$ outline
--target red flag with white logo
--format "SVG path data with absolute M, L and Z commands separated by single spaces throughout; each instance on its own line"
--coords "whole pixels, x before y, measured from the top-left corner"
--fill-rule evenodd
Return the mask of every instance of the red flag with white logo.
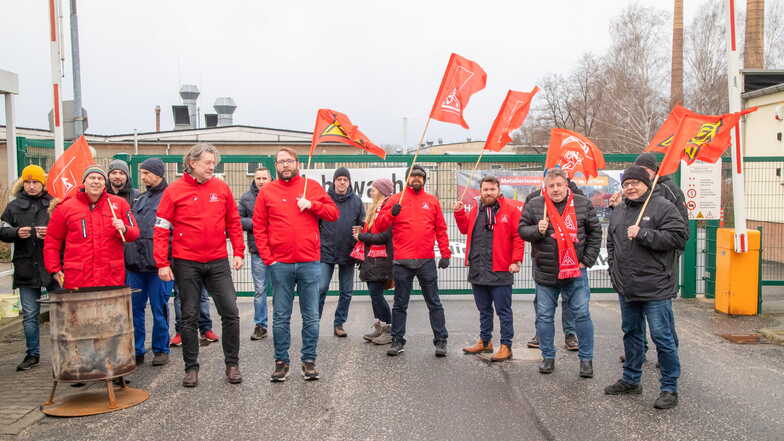
M 88 144 L 84 136 L 80 136 L 56 161 L 48 173 L 47 190 L 49 194 L 60 199 L 64 199 L 80 186 L 82 182 L 81 178 L 84 171 L 89 165 L 93 163 L 93 157 Z
M 540 89 L 536 85 L 530 93 L 509 90 L 490 131 L 483 149 L 499 152 L 505 145 L 511 141 L 509 133 L 522 126 L 529 112 L 531 103 L 534 96 Z
M 468 103 L 471 96 L 485 87 L 487 75 L 483 69 L 476 63 L 453 53 L 450 59 L 430 115 L 430 118 L 444 122 L 458 124 L 467 129 L 469 128 L 463 117 L 463 112 Z
M 310 154 L 312 154 L 317 144 L 321 142 L 337 142 L 351 145 L 369 152 L 384 159 L 386 152 L 380 147 L 374 144 L 359 130 L 358 126 L 353 125 L 350 120 L 345 114 L 329 109 L 319 109 L 313 134 Z
M 587 178 L 598 176 L 598 170 L 605 168 L 605 161 L 602 153 L 593 142 L 581 134 L 565 129 L 553 128 L 547 153 L 545 167 L 549 169 L 558 165 L 565 171 L 570 179 L 579 171 Z

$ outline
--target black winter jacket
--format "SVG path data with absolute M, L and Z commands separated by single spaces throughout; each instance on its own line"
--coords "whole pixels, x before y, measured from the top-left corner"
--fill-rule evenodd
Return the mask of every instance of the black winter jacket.
M 241 220 L 242 228 L 246 233 L 247 239 L 247 244 L 250 254 L 259 255 L 253 232 L 253 224 L 252 220 L 256 199 L 258 196 L 259 190 L 254 180 L 252 181 L 249 190 L 242 194 L 238 203 L 238 209 Z
M 354 259 L 349 256 L 355 244 L 352 234 L 352 227 L 363 225 L 365 214 L 364 206 L 359 196 L 355 194 L 351 186 L 345 195 L 337 195 L 332 185 L 327 192 L 335 203 L 339 211 L 339 217 L 335 222 L 319 221 L 321 245 L 321 263 L 342 264 L 353 263 Z
M 128 270 L 136 272 L 157 272 L 157 268 L 153 256 L 153 232 L 156 219 L 156 213 L 164 191 L 168 185 L 165 179 L 158 186 L 150 188 L 135 199 L 132 207 L 132 211 L 140 230 L 140 235 L 137 240 L 125 244 L 124 250 L 125 256 L 125 265 Z
M 107 193 L 118 196 L 123 198 L 128 202 L 129 206 L 133 206 L 134 200 L 140 196 L 140 191 L 132 187 L 132 183 L 130 177 L 126 181 L 125 186 L 115 193 L 111 184 L 107 182 Z
M 54 288 L 51 276 L 44 267 L 43 254 L 44 239 L 38 239 L 34 230 L 30 238 L 20 239 L 17 232 L 20 227 L 33 226 L 47 226 L 49 219 L 48 209 L 52 198 L 44 189 L 41 195 L 33 198 L 23 191 L 22 182 L 18 181 L 14 189 L 15 199 L 8 204 L 0 219 L 3 223 L 0 227 L 0 238 L 3 242 L 14 243 L 13 265 L 14 263 L 13 288 L 25 287 L 30 288 Z
M 556 286 L 559 282 L 558 278 L 559 268 L 557 243 L 555 239 L 551 237 L 554 231 L 550 222 L 545 235 L 541 234 L 538 229 L 538 222 L 544 218 L 544 198 L 540 196 L 532 199 L 525 204 L 518 231 L 522 239 L 532 244 L 533 272 L 534 281 L 539 284 L 547 286 Z M 578 227 L 578 242 L 574 244 L 578 260 L 587 268 L 594 265 L 599 254 L 602 238 L 602 229 L 591 202 L 587 197 L 575 194 L 573 198 Z M 560 204 L 554 204 L 561 214 L 566 206 L 567 197 Z
M 663 197 L 657 196 L 652 197 L 640 223 L 640 231 L 635 239 L 629 240 L 627 236 L 627 228 L 635 223 L 647 194 L 634 202 L 625 198 L 612 212 L 608 229 L 607 243 L 609 270 L 611 281 L 614 289 L 629 301 L 647 301 L 668 299 L 676 296 L 675 257 L 676 252 L 684 249 L 687 238 L 687 229 L 682 217 L 671 203 Z
M 386 231 L 373 233 L 375 227 L 371 227 L 371 231 L 363 232 L 358 235 L 359 240 L 365 244 L 365 260 L 360 263 L 360 267 L 359 276 L 361 281 L 374 281 L 378 282 L 392 280 L 393 262 L 392 227 L 389 227 Z M 387 257 L 367 257 L 371 245 L 386 245 Z M 382 207 L 388 203 L 388 198 L 382 206 Z
M 684 194 L 680 187 L 668 176 L 661 176 L 654 191 L 654 196 L 662 196 L 674 205 L 683 219 L 687 226 L 686 232 L 688 240 L 689 233 L 688 224 L 688 210 L 686 206 Z

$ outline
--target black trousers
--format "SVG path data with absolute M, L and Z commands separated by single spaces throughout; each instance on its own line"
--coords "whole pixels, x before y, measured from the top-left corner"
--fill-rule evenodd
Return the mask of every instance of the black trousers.
M 407 316 L 407 310 L 413 285 L 414 276 L 418 279 L 429 313 L 430 324 L 434 335 L 433 343 L 437 343 L 448 339 L 448 334 L 445 324 L 445 314 L 438 293 L 436 265 L 434 259 L 430 259 L 419 268 L 413 269 L 397 264 L 393 265 L 393 274 L 395 282 L 395 289 L 392 313 L 392 336 L 395 341 L 405 344 L 405 336 Z
M 226 366 L 237 366 L 239 359 L 239 314 L 236 302 L 236 295 L 231 277 L 230 267 L 228 259 L 220 259 L 204 263 L 175 258 L 172 265 L 175 281 L 178 286 L 181 297 L 183 356 L 186 371 L 199 368 L 198 359 L 199 346 L 198 335 L 198 325 L 201 290 L 203 284 L 213 299 L 221 319 L 222 329 L 221 338 Z

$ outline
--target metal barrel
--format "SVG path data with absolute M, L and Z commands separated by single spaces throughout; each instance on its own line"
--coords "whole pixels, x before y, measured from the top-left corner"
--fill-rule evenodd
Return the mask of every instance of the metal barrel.
M 135 370 L 135 357 L 130 288 L 122 287 L 107 287 L 87 288 L 76 290 L 59 290 L 50 293 L 50 318 L 51 326 L 53 375 L 56 380 L 66 382 L 79 382 L 109 379 L 129 374 Z

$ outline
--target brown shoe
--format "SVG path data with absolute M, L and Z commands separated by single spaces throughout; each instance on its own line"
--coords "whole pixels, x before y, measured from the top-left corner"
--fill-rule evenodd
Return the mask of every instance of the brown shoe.
M 343 328 L 342 324 L 334 327 L 334 335 L 338 337 L 347 337 L 348 335 Z
M 508 360 L 512 358 L 512 351 L 510 346 L 505 344 L 501 344 L 498 350 L 491 358 L 491 362 L 498 362 Z
M 487 344 L 480 339 L 477 343 L 472 346 L 467 347 L 463 348 L 463 352 L 467 354 L 492 353 L 493 351 L 493 347 L 492 342 L 487 342 Z
M 242 377 L 240 372 L 238 366 L 233 365 L 226 367 L 226 374 L 229 384 L 238 384 L 242 382 Z
M 566 350 L 573 351 L 578 351 L 579 349 L 579 342 L 577 336 L 573 334 L 570 334 L 565 337 L 565 342 L 564 346 Z
M 183 380 L 181 384 L 185 387 L 192 388 L 198 385 L 198 369 L 192 369 L 187 371 Z

